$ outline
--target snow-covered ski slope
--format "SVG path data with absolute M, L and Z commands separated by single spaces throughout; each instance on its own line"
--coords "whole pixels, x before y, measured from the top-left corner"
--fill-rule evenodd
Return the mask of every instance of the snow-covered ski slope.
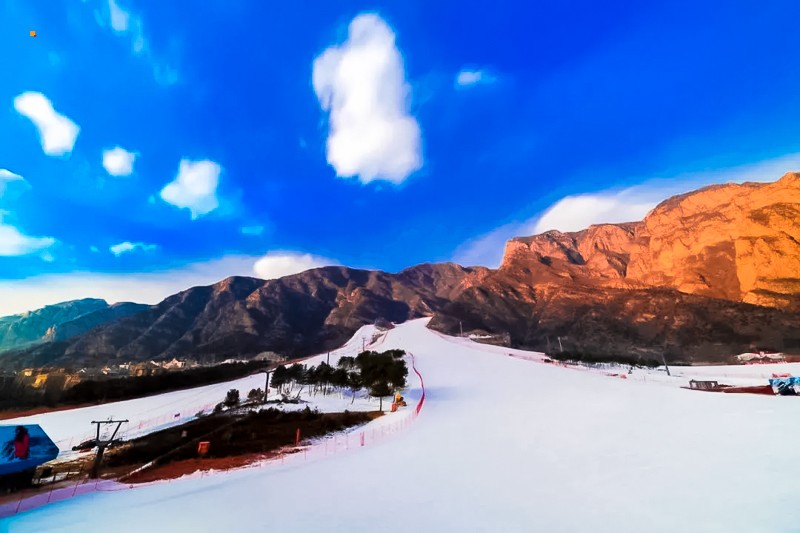
M 9 518 L 3 526 L 7 531 L 99 531 L 110 527 L 117 531 L 316 531 L 372 532 L 377 531 L 557 531 L 714 532 L 796 531 L 800 520 L 800 477 L 796 475 L 799 398 L 705 393 L 560 368 L 498 353 L 496 348 L 452 340 L 425 329 L 426 320 L 415 320 L 391 330 L 380 348 L 403 348 L 413 352 L 426 383 L 427 399 L 420 416 L 409 429 L 380 444 L 312 463 L 242 470 L 201 479 L 192 478 L 113 493 L 93 493 Z
M 244 399 L 250 390 L 256 388 L 264 389 L 266 375 L 261 373 L 226 382 L 130 400 L 6 420 L 2 424 L 40 424 L 45 431 L 57 444 L 61 450 L 60 458 L 64 460 L 74 458 L 71 447 L 93 437 L 94 426 L 91 421 L 111 419 L 130 421 L 121 427 L 120 437 L 131 438 L 191 420 L 200 412 L 209 413 L 216 404 L 223 400 L 228 390 L 235 388 L 240 391 L 240 397 Z M 351 405 L 349 398 L 314 396 L 311 402 L 295 405 L 283 405 L 284 409 L 316 407 L 322 411 L 363 410 L 374 410 L 374 404 L 363 397 Z M 364 345 L 371 344 L 375 330 L 374 325 L 363 326 L 343 347 L 331 352 L 329 358 L 333 365 L 344 355 L 356 356 Z M 328 353 L 303 360 L 303 364 L 316 365 L 328 358 Z

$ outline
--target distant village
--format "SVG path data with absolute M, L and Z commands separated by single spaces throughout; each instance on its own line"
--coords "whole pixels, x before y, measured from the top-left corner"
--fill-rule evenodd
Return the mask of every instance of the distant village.
M 180 359 L 174 358 L 168 361 L 150 361 L 135 363 L 130 362 L 96 368 L 83 368 L 76 370 L 61 368 L 27 368 L 11 374 L 7 373 L 2 376 L 3 380 L 11 378 L 23 385 L 38 389 L 50 388 L 67 389 L 83 381 L 91 380 L 96 381 L 118 378 L 152 376 L 172 372 L 197 368 L 218 366 L 223 364 L 242 363 L 253 361 L 262 361 L 274 363 L 284 363 L 288 358 L 273 352 L 264 352 L 250 359 L 231 358 L 215 363 L 200 362 L 191 358 Z

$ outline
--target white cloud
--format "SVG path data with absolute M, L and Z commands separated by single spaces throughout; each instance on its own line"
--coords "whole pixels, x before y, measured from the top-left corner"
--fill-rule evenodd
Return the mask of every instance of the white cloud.
M 155 250 L 158 246 L 151 244 L 147 244 L 139 242 L 134 243 L 127 241 L 125 241 L 109 247 L 110 252 L 114 255 L 118 257 L 126 253 L 130 253 L 136 250 L 141 250 L 146 252 Z
M 324 266 L 335 265 L 340 264 L 333 260 L 315 255 L 292 252 L 277 251 L 269 253 L 257 260 L 253 267 L 253 270 L 257 277 L 264 279 L 274 279 L 289 275 Z
M 193 220 L 209 213 L 220 205 L 216 194 L 221 168 L 218 164 L 208 160 L 197 161 L 181 160 L 178 174 L 174 181 L 165 186 L 160 193 L 161 198 L 166 202 L 181 208 L 189 208 Z
M 55 244 L 56 240 L 51 237 L 34 237 L 26 235 L 14 226 L 3 222 L 2 217 L 3 213 L 0 211 L 0 256 L 20 256 L 32 254 L 46 249 Z
M 335 261 L 326 260 L 312 255 L 293 252 L 275 252 L 263 257 L 244 255 L 230 256 L 203 262 L 194 263 L 175 268 L 136 274 L 115 274 L 88 272 L 79 272 L 33 276 L 19 280 L 0 280 L 0 316 L 30 311 L 50 304 L 87 297 L 101 298 L 111 303 L 130 301 L 154 305 L 167 297 L 194 286 L 208 286 L 231 276 L 244 276 L 253 277 L 254 270 L 259 277 L 268 278 L 294 273 L 325 264 L 336 264 Z
M 40 92 L 26 92 L 17 96 L 14 100 L 14 106 L 17 112 L 31 120 L 38 129 L 43 150 L 47 155 L 60 156 L 71 152 L 79 133 L 80 129 L 72 120 L 56 112 L 50 101 Z
M 256 236 L 263 234 L 265 228 L 261 225 L 256 225 L 254 226 L 245 226 L 240 228 L 241 233 L 245 235 Z
M 13 183 L 18 183 L 27 184 L 23 177 L 10 171 L 6 169 L 0 169 L 0 197 L 3 197 L 4 194 L 9 185 Z
M 485 70 L 472 70 L 464 69 L 459 71 L 455 79 L 455 85 L 457 88 L 464 87 L 462 88 L 471 87 L 480 84 L 490 84 L 495 82 L 496 78 Z
M 103 150 L 103 166 L 110 175 L 118 177 L 130 175 L 133 171 L 133 165 L 137 154 L 126 150 L 118 146 L 112 149 Z
M 363 184 L 379 179 L 399 184 L 422 166 L 421 139 L 420 127 L 414 117 L 409 114 L 410 87 L 406 81 L 402 56 L 395 44 L 395 33 L 378 15 L 362 13 L 349 24 L 348 38 L 343 44 L 329 48 L 314 60 L 312 79 L 314 89 L 323 110 L 329 112 L 329 134 L 327 142 L 327 159 L 340 177 L 358 177 Z
M 566 197 L 556 203 L 541 215 L 531 229 L 532 233 L 536 234 L 555 229 L 566 232 L 583 230 L 593 224 L 628 222 L 640 220 L 659 202 L 665 198 L 654 191 L 649 189 L 645 186 L 632 188 L 619 191 L 611 191 Z
M 568 196 L 560 200 L 542 212 L 515 222 L 511 222 L 463 244 L 454 253 L 453 260 L 466 265 L 498 266 L 502 258 L 505 242 L 513 237 L 534 235 L 553 229 L 566 232 L 582 230 L 593 224 L 629 222 L 642 220 L 656 205 L 672 196 L 688 192 L 708 185 L 720 183 L 765 182 L 775 181 L 787 172 L 800 169 L 800 153 L 755 163 L 729 168 L 679 174 L 670 178 L 652 178 L 632 187 Z

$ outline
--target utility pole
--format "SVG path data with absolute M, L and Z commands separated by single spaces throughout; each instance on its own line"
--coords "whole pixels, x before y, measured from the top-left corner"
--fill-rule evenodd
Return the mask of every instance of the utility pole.
M 563 349 L 563 348 L 560 336 L 559 335 L 558 340 L 560 351 L 561 352 L 565 351 Z
M 326 364 L 329 365 L 330 363 L 330 352 L 327 353 Z
M 92 421 L 91 423 L 96 425 L 97 430 L 95 443 L 98 448 L 94 464 L 90 473 L 90 477 L 94 479 L 98 478 L 102 459 L 106 448 L 113 443 L 122 423 L 128 423 L 128 420 L 116 420 L 110 419 L 106 421 Z M 112 425 L 110 424 L 117 424 L 117 425 L 109 439 L 100 440 L 100 424 Z
M 664 352 L 662 350 L 662 360 L 664 364 L 666 371 L 667 375 L 670 376 L 671 376 L 669 368 L 667 364 Z
M 459 321 L 460 329 L 460 336 L 463 337 L 463 326 L 462 321 Z
M 362 352 L 366 351 L 366 347 L 365 349 L 366 343 L 366 338 L 364 337 L 362 337 Z

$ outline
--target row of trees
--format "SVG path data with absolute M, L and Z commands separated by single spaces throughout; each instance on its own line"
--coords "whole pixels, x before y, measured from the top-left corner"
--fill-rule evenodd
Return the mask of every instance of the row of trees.
M 347 356 L 341 357 L 335 367 L 324 362 L 316 366 L 309 367 L 297 364 L 287 367 L 281 365 L 274 370 L 271 381 L 271 386 L 277 389 L 279 393 L 285 394 L 299 385 L 302 389 L 307 386 L 312 394 L 320 392 L 326 394 L 333 390 L 341 392 L 348 390 L 352 393 L 351 404 L 360 390 L 366 389 L 369 395 L 379 398 L 381 412 L 383 397 L 391 395 L 406 386 L 408 373 L 408 369 L 403 357 L 406 353 L 402 350 L 390 350 L 381 353 L 370 351 L 361 352 L 356 358 Z

